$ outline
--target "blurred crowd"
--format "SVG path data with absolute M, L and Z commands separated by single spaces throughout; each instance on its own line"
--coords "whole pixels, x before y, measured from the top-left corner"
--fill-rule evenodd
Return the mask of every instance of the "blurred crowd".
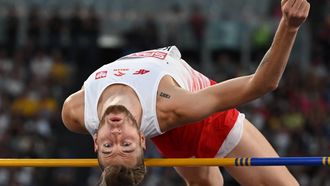
M 61 120 L 61 107 L 64 100 L 68 95 L 81 88 L 84 80 L 99 66 L 130 52 L 177 44 L 180 49 L 183 57 L 193 66 L 215 80 L 219 81 L 253 72 L 269 46 L 281 15 L 280 7 L 277 1 L 269 1 L 264 11 L 254 11 L 250 4 L 240 4 L 241 12 L 225 11 L 230 8 L 222 8 L 222 13 L 192 1 L 186 4 L 176 2 L 155 15 L 148 13 L 134 13 L 134 9 L 120 15 L 115 12 L 105 13 L 94 7 L 86 6 L 75 6 L 64 13 L 58 6 L 46 9 L 35 5 L 26 7 L 8 6 L 1 16 L 0 27 L 2 35 L 0 41 L 0 158 L 61 158 L 94 157 L 91 137 L 68 132 L 64 127 Z M 310 19 L 301 29 L 287 69 L 278 89 L 274 92 L 239 108 L 266 137 L 276 149 L 280 156 L 330 156 L 330 78 L 329 74 L 330 28 L 330 0 L 313 1 Z M 68 186 L 83 185 L 90 186 L 95 185 L 101 172 L 98 168 L 0 168 L 0 186 L 27 186 L 50 185 Z M 330 186 L 330 169 L 323 167 L 289 167 L 302 186 L 315 185 Z M 151 168 L 147 177 L 142 185 L 150 186 L 157 185 L 184 185 L 182 181 L 172 168 Z M 146 157 L 159 157 L 158 152 L 150 142 Z M 226 185 L 239 185 L 222 169 Z M 222 2 L 221 6 L 235 7 L 236 0 L 226 5 Z M 103 38 L 111 38 L 118 42 L 104 42 Z M 120 10 L 120 2 L 116 1 L 117 9 Z

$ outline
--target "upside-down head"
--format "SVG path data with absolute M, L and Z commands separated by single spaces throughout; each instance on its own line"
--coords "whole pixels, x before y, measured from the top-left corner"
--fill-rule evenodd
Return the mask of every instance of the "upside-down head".
M 139 131 L 137 122 L 131 113 L 123 105 L 114 105 L 108 107 L 102 117 L 100 123 L 99 128 L 93 137 L 95 151 L 97 155 L 100 167 L 103 171 L 100 181 L 103 185 L 135 185 L 141 182 L 146 172 L 146 169 L 144 163 L 144 150 L 146 149 L 145 136 Z

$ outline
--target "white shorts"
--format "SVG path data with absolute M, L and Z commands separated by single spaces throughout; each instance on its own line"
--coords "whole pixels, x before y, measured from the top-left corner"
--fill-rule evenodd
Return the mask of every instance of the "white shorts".
M 242 138 L 245 115 L 241 113 L 240 112 L 235 123 L 233 127 L 227 136 L 225 140 L 221 146 L 215 157 L 220 158 L 222 158 L 226 156 L 237 146 L 241 139 Z

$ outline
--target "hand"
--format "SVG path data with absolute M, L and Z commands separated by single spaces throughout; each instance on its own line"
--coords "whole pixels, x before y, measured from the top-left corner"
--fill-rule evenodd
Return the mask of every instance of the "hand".
M 301 25 L 306 19 L 308 16 L 310 8 L 310 4 L 306 1 L 308 0 L 282 0 L 281 3 L 281 7 L 283 15 L 284 20 L 289 28 L 294 30 L 298 30 Z

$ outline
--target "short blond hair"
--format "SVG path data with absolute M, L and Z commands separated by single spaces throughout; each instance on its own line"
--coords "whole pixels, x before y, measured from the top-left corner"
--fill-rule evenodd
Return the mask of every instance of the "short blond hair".
M 137 185 L 142 182 L 143 179 L 146 173 L 146 169 L 143 158 L 140 158 L 139 163 L 138 161 L 137 165 L 132 168 L 129 168 L 123 165 L 110 165 L 106 167 L 103 171 L 99 181 L 98 186 L 133 186 Z

